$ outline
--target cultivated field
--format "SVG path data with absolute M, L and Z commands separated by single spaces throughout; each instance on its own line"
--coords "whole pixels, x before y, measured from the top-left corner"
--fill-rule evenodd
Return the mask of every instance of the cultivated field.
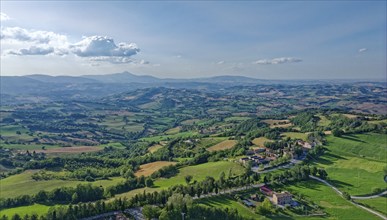
M 198 141 L 198 146 L 201 147 L 207 148 L 215 145 L 219 143 L 228 139 L 227 137 L 209 137 L 207 138 L 201 138 L 199 142 Z
M 15 208 L 11 208 L 3 210 L 0 211 L 0 216 L 6 215 L 7 217 L 12 216 L 16 214 L 18 214 L 21 216 L 27 215 L 38 214 L 47 213 L 50 208 L 53 207 L 57 207 L 60 205 L 50 206 L 39 204 L 33 204 L 35 205 L 17 207 Z
M 206 176 L 211 176 L 218 179 L 221 172 L 224 172 L 227 176 L 230 170 L 231 170 L 232 175 L 238 175 L 243 173 L 244 169 L 240 164 L 232 162 L 226 161 L 221 161 L 217 162 L 210 162 L 203 164 L 192 166 L 190 166 L 179 169 L 179 173 L 177 175 L 170 178 L 162 178 L 155 181 L 154 184 L 156 187 L 167 188 L 174 185 L 181 184 L 186 184 L 184 178 L 185 176 L 190 175 L 194 177 L 192 181 L 196 180 L 199 181 L 205 179 Z
M 307 139 L 307 135 L 306 133 L 296 132 L 285 132 L 281 134 L 284 137 L 289 137 L 293 139 L 300 139 L 305 140 Z
M 273 141 L 265 137 L 260 137 L 258 138 L 253 139 L 252 143 L 257 146 L 260 147 L 264 147 L 264 143 L 267 142 L 271 142 Z
M 156 144 L 148 148 L 148 151 L 151 153 L 153 153 L 162 148 L 163 146 L 159 144 Z
M 269 124 L 270 126 L 270 128 L 274 128 L 279 127 L 285 128 L 289 127 L 293 125 L 290 121 L 286 119 L 284 120 L 267 119 L 265 120 L 261 120 L 265 123 Z
M 233 147 L 234 147 L 237 142 L 238 141 L 232 140 L 227 140 L 223 141 L 211 147 L 210 147 L 206 149 L 211 152 L 213 151 L 217 151 L 229 149 Z
M 0 145 L 5 148 L 21 150 L 27 150 L 31 151 L 31 153 L 35 150 L 37 152 L 36 150 L 42 150 L 43 145 L 45 149 L 60 148 L 62 147 L 58 145 L 54 145 L 38 144 L 7 144 L 1 143 Z
M 264 217 L 257 214 L 255 214 L 253 210 L 249 208 L 234 200 L 234 199 L 227 195 L 220 195 L 222 196 L 218 196 L 210 198 L 204 198 L 197 201 L 197 203 L 202 204 L 206 206 L 215 207 L 224 209 L 225 208 L 232 209 L 236 209 L 240 215 L 247 218 L 258 219 L 268 219 Z
M 68 147 L 54 148 L 50 148 L 46 150 L 36 150 L 36 152 L 43 152 L 47 154 L 56 154 L 69 153 L 73 153 L 94 152 L 99 151 L 104 149 L 99 147 L 83 146 L 75 147 Z
M 321 116 L 320 114 L 316 116 L 320 118 L 320 120 L 318 121 L 318 125 L 324 127 L 329 126 L 331 122 L 326 116 L 322 115 Z
M 168 135 L 175 134 L 176 134 L 180 132 L 181 128 L 179 125 L 178 127 L 176 127 L 169 129 L 164 133 Z
M 168 135 L 160 135 L 148 137 L 140 139 L 141 141 L 152 142 L 157 142 L 165 140 L 167 140 L 175 138 L 185 138 L 193 136 L 199 134 L 196 132 L 186 131 L 188 132 L 182 132 L 174 134 Z
M 74 187 L 81 183 L 86 184 L 91 182 L 81 181 L 57 180 L 58 179 L 37 181 L 31 178 L 33 174 L 40 170 L 27 170 L 20 174 L 17 174 L 0 180 L 0 198 L 7 198 L 14 197 L 22 195 L 30 195 L 38 193 L 40 190 L 44 190 L 49 191 L 61 187 Z M 107 186 L 114 185 L 123 180 L 123 178 L 119 177 L 115 177 L 108 180 L 100 180 L 91 183 L 94 185 L 99 186 L 101 185 L 105 187 Z
M 139 170 L 137 172 L 136 170 L 135 176 L 149 176 L 156 171 L 165 166 L 172 165 L 176 164 L 176 162 L 164 161 L 156 161 L 154 162 L 141 165 Z

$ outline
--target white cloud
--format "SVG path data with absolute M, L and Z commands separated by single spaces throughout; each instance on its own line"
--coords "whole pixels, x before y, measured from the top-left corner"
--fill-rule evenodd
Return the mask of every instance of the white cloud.
M 144 65 L 150 64 L 150 62 L 142 59 L 142 60 L 139 61 L 139 64 Z
M 116 45 L 113 38 L 102 36 L 93 36 L 87 37 L 76 43 L 70 43 L 66 35 L 59 34 L 48 31 L 43 31 L 29 30 L 18 27 L 4 27 L 6 28 L 1 28 L 0 39 L 10 45 L 12 49 L 7 49 L 3 55 L 16 55 L 20 56 L 29 55 L 56 55 L 60 56 L 68 54 L 73 54 L 76 56 L 81 57 L 93 62 L 108 62 L 116 64 L 133 62 L 132 56 L 137 54 L 140 50 L 136 44 L 122 42 Z M 147 64 L 144 60 L 142 64 Z
M 92 57 L 89 57 L 89 60 L 93 62 L 109 62 L 115 64 L 132 63 L 134 60 L 132 58 L 128 57 L 121 57 L 103 56 L 96 56 Z
M 282 58 L 265 59 L 261 59 L 253 62 L 253 64 L 267 65 L 276 64 L 294 63 L 302 62 L 302 59 L 291 57 L 280 57 Z
M 11 19 L 8 15 L 2 12 L 0 12 L 0 21 L 6 21 Z
M 41 44 L 51 44 L 62 45 L 67 43 L 67 36 L 48 31 L 42 31 L 28 30 L 23 28 L 17 27 L 4 27 L 6 28 L 1 28 L 1 32 L 0 37 L 2 40 L 15 41 L 29 42 L 33 42 Z
M 136 54 L 140 51 L 136 44 L 132 43 L 120 43 L 117 45 L 115 44 L 113 39 L 108 37 L 97 36 L 85 37 L 82 41 L 72 45 L 69 47 L 72 53 L 76 54 L 77 56 L 84 57 L 129 57 Z
M 26 49 L 25 48 L 21 49 L 14 51 L 16 50 L 11 50 L 7 52 L 8 54 L 15 55 L 20 55 L 18 56 L 27 55 L 47 55 L 55 52 L 53 47 L 43 47 L 31 46 L 30 48 Z
M 222 60 L 222 61 L 217 62 L 218 65 L 224 64 L 226 62 Z
M 367 51 L 369 49 L 365 48 L 362 48 L 358 50 L 359 53 L 363 53 Z

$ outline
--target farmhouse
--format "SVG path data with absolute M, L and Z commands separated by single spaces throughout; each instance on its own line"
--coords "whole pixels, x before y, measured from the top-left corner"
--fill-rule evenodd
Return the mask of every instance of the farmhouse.
M 266 148 L 257 148 L 253 150 L 255 151 L 253 152 L 258 153 L 262 153 L 266 151 Z
M 240 158 L 239 161 L 241 163 L 244 165 L 249 161 L 249 158 L 245 157 L 244 158 Z
M 274 204 L 279 205 L 291 204 L 292 202 L 292 195 L 288 192 L 283 192 L 279 193 L 274 193 L 273 196 L 273 200 Z
M 307 142 L 300 140 L 296 143 L 306 149 L 312 149 L 314 145 L 314 142 L 313 145 Z
M 248 162 L 251 161 L 252 163 L 252 165 L 255 165 L 268 162 L 261 156 L 259 155 L 252 155 L 254 156 L 243 157 L 245 158 L 240 158 L 239 161 L 241 163 L 244 165 Z
M 271 189 L 264 185 L 265 186 L 261 186 L 260 189 L 260 191 L 264 194 L 270 196 L 274 193 L 273 192 Z

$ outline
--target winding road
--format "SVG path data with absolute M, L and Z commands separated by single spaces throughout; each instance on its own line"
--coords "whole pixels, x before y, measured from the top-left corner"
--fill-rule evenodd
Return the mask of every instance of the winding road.
M 352 199 L 362 200 L 369 199 L 377 198 L 382 196 L 387 195 L 387 190 L 385 191 L 375 195 L 365 196 L 351 196 Z
M 367 211 L 385 220 L 387 220 L 387 217 L 382 214 L 371 209 L 361 205 L 353 201 L 348 201 L 350 202 L 354 205 Z M 341 196 L 342 196 L 342 192 L 338 189 L 332 185 L 328 182 L 320 178 L 310 175 L 309 177 L 312 179 L 319 181 L 327 185 L 332 188 L 335 192 Z M 365 197 L 357 196 L 351 196 L 351 199 L 369 199 L 374 198 L 387 194 L 387 191 L 384 191 L 384 192 L 377 195 L 369 196 L 363 196 Z

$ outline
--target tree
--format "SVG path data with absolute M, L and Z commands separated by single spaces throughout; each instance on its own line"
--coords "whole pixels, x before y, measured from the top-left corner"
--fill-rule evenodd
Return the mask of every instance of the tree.
M 187 184 L 188 185 L 191 181 L 193 177 L 191 175 L 187 175 L 186 177 L 185 175 L 185 180 Z
M 135 176 L 132 170 L 130 169 L 128 169 L 125 173 L 124 172 L 122 176 L 127 179 L 132 178 L 136 177 Z
M 260 179 L 260 174 L 256 172 L 254 172 L 253 176 L 253 180 L 256 182 L 258 182 Z
M 317 167 L 313 166 L 311 170 L 311 174 L 314 176 L 316 176 L 316 175 L 318 171 Z
M 79 201 L 78 194 L 76 191 L 72 196 L 72 203 L 77 203 Z
M 184 197 L 182 194 L 173 194 L 173 195 L 169 197 L 167 202 L 167 206 L 177 211 L 183 211 L 184 208 L 187 208 L 192 207 L 193 203 L 193 201 L 192 197 L 186 194 Z
M 147 179 L 146 177 L 145 183 L 146 187 L 149 187 L 153 186 L 153 181 L 149 176 Z
M 160 214 L 161 210 L 159 207 L 150 205 L 145 205 L 142 210 L 142 212 L 146 219 L 149 219 L 158 218 Z
M 19 214 L 15 214 L 12 216 L 12 220 L 22 220 L 22 219 Z
M 319 170 L 318 168 L 318 172 L 319 176 L 323 179 L 327 179 L 325 178 L 329 175 L 328 174 L 324 169 L 320 168 Z
M 260 206 L 258 206 L 256 211 L 260 214 L 262 215 L 266 215 L 272 213 L 274 210 L 274 208 L 272 204 L 269 199 L 265 198 L 263 202 L 262 202 Z
M 343 192 L 342 193 L 343 198 L 345 198 L 347 200 L 351 200 L 351 197 L 349 193 L 345 191 Z
M 38 192 L 35 196 L 35 201 L 39 202 L 43 202 L 47 201 L 48 197 L 47 192 L 42 190 Z
M 343 135 L 343 131 L 340 129 L 334 129 L 333 128 L 332 133 L 335 137 L 341 137 Z

